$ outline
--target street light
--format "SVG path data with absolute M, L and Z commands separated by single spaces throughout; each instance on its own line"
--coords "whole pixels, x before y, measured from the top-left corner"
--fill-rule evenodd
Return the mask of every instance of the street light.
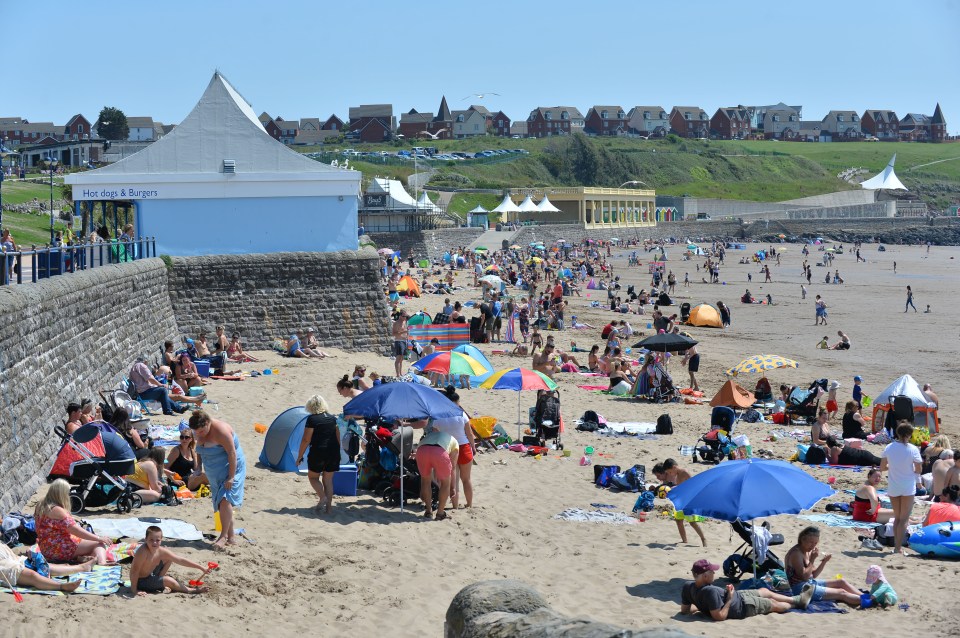
M 644 182 L 639 180 L 633 180 L 625 182 L 619 186 L 619 188 L 623 188 L 624 186 L 633 185 L 631 186 L 641 185 L 646 186 L 648 185 Z
M 53 176 L 55 166 L 59 163 L 52 152 L 47 154 L 47 162 L 50 175 L 50 240 L 50 247 L 54 245 L 55 236 L 54 227 L 54 192 L 53 188 L 54 184 Z

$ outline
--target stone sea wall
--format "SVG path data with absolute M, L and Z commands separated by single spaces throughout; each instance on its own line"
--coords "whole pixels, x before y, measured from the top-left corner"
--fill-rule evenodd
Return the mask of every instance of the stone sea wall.
M 292 332 L 314 327 L 321 345 L 349 350 L 369 350 L 386 353 L 389 343 L 388 307 L 377 271 L 379 259 L 375 251 L 369 248 L 357 252 L 311 253 L 278 253 L 251 255 L 226 255 L 173 258 L 169 277 L 170 298 L 178 327 L 183 334 L 194 335 L 203 327 L 211 335 L 216 325 L 224 325 L 226 333 L 240 332 L 245 349 L 268 349 L 275 339 L 288 337 Z
M 445 251 L 452 247 L 467 246 L 485 231 L 481 228 L 471 228 L 462 228 L 440 229 L 410 232 L 370 233 L 369 238 L 376 243 L 378 248 L 391 248 L 401 251 L 404 258 L 412 255 L 416 258 L 426 258 L 430 260 L 441 257 Z
M 4 318 L 0 331 L 0 513 L 22 506 L 44 480 L 59 444 L 52 429 L 65 421 L 67 403 L 84 398 L 98 399 L 97 390 L 115 387 L 139 354 L 155 355 L 163 340 L 177 335 L 167 284 L 167 271 L 161 259 L 151 259 L 50 278 L 35 284 L 0 287 L 0 313 Z

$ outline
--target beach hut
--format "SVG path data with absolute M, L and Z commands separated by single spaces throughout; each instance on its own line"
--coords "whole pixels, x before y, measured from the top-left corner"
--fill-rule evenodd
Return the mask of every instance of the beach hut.
M 704 303 L 696 306 L 690 311 L 690 315 L 686 323 L 694 326 L 721 328 L 723 327 L 719 311 L 714 306 Z
M 399 281 L 396 286 L 397 292 L 409 297 L 421 297 L 421 292 L 418 282 L 409 275 L 404 275 Z
M 872 427 L 874 433 L 884 428 L 884 423 L 889 414 L 893 409 L 893 397 L 900 396 L 909 397 L 913 405 L 914 417 L 914 425 L 927 427 L 931 433 L 939 433 L 939 420 L 936 404 L 929 402 L 916 381 L 909 374 L 905 374 L 894 381 L 873 400 Z

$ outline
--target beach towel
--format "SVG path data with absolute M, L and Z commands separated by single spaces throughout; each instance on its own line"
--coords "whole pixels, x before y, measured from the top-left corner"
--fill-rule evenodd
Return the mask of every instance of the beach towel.
M 244 487 L 246 472 L 245 456 L 236 433 L 234 432 L 233 439 L 236 455 L 236 472 L 233 477 L 228 477 L 228 455 L 221 445 L 203 446 L 198 446 L 197 449 L 203 460 L 204 469 L 209 481 L 212 497 L 213 511 L 217 511 L 221 500 L 225 499 L 235 507 L 239 507 L 243 504 Z M 225 481 L 229 478 L 233 479 L 232 486 L 228 491 L 225 486 Z
M 191 541 L 202 540 L 202 534 L 194 525 L 178 519 L 164 519 L 148 517 L 132 518 L 118 519 L 89 519 L 88 521 L 93 528 L 95 534 L 112 538 L 129 538 L 140 539 L 144 538 L 148 526 L 155 525 L 161 528 L 164 538 Z
M 820 514 L 799 515 L 798 518 L 812 521 L 829 527 L 846 528 L 850 529 L 861 528 L 875 528 L 881 524 L 861 521 L 856 521 L 849 517 L 840 515 L 833 513 Z
M 579 385 L 576 387 L 589 391 L 607 391 L 610 387 L 607 385 Z
M 806 609 L 794 608 L 790 610 L 792 612 L 808 614 L 821 613 L 836 613 L 845 614 L 849 611 L 838 606 L 835 601 L 829 601 L 823 600 L 821 601 L 811 601 Z
M 569 508 L 558 514 L 553 517 L 555 519 L 578 522 L 604 523 L 618 525 L 628 525 L 637 524 L 638 520 L 629 516 L 622 512 L 595 510 L 590 511 L 577 508 Z
M 177 446 L 179 442 L 180 431 L 178 425 L 165 425 L 151 424 L 148 429 L 148 435 L 153 441 L 155 446 L 170 447 Z
M 612 436 L 633 436 L 653 434 L 656 430 L 656 424 L 647 422 L 607 422 L 606 428 L 597 433 Z
M 81 585 L 72 595 L 99 595 L 104 596 L 116 593 L 122 585 L 130 585 L 122 581 L 122 568 L 118 565 L 113 566 L 96 566 L 90 571 L 70 575 L 65 582 L 83 581 Z M 67 595 L 62 592 L 54 590 L 40 590 L 29 587 L 18 586 L 17 590 L 23 594 L 35 594 L 55 596 Z M 7 593 L 12 591 L 4 584 L 0 584 L 0 592 Z

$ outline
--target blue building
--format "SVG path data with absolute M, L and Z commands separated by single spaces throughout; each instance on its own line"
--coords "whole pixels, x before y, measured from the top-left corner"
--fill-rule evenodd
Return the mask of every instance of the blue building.
M 136 237 L 156 237 L 157 253 L 178 256 L 217 254 L 358 250 L 357 218 L 361 173 L 328 166 L 293 151 L 267 134 L 251 107 L 218 71 L 194 109 L 173 131 L 146 148 L 107 167 L 67 176 L 66 183 L 71 185 L 77 213 L 88 230 L 106 225 L 117 237 L 116 214 L 108 215 L 107 210 L 129 210 Z

